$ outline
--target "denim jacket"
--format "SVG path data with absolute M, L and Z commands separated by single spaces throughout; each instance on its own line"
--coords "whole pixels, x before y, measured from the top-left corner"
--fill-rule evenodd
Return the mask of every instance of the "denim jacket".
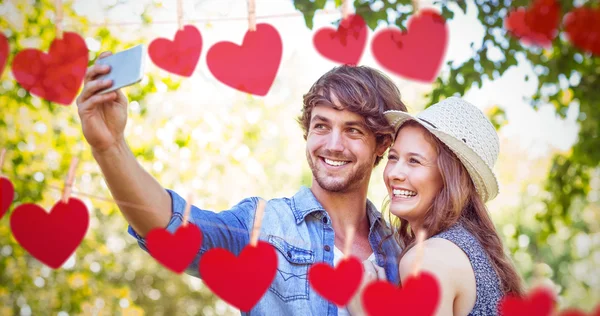
M 316 293 L 309 284 L 307 276 L 308 270 L 311 265 L 318 262 L 324 262 L 332 266 L 334 254 L 334 232 L 329 216 L 308 187 L 302 187 L 293 197 L 272 199 L 268 201 L 266 206 L 259 239 L 270 243 L 276 250 L 278 258 L 278 270 L 270 288 L 250 312 L 242 315 L 337 315 L 337 307 Z M 249 242 L 254 216 L 255 209 L 259 199 L 255 196 L 243 200 L 229 210 L 217 213 L 192 207 L 189 222 L 197 225 L 204 235 L 200 251 L 185 273 L 199 277 L 199 261 L 205 252 L 215 247 L 227 249 L 237 256 Z M 368 199 L 366 207 L 370 224 L 369 241 L 374 252 L 377 264 L 384 268 L 389 281 L 398 284 L 399 280 L 397 259 L 400 249 L 394 238 L 388 238 L 381 242 L 384 237 L 390 234 L 390 230 L 372 203 Z M 166 229 L 173 232 L 181 225 L 186 201 L 174 191 L 166 190 L 171 194 L 173 215 Z M 128 232 L 137 239 L 141 248 L 147 251 L 145 241 L 130 226 Z

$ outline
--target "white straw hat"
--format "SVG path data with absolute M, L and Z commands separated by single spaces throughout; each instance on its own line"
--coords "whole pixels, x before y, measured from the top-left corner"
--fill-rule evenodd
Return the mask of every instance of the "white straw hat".
M 407 121 L 413 120 L 423 126 L 451 149 L 460 160 L 467 170 L 479 194 L 484 202 L 488 201 L 496 197 L 499 191 L 497 179 L 492 169 L 498 157 L 499 151 L 499 140 L 495 128 L 483 113 L 475 106 L 460 98 L 451 97 L 429 107 L 415 116 L 401 111 L 392 110 L 384 112 L 385 117 L 394 128 L 395 132 Z

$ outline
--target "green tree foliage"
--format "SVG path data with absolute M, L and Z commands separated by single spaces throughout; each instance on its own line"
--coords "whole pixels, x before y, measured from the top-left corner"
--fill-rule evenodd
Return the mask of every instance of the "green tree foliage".
M 113 202 L 105 201 L 110 195 L 82 135 L 75 105 L 67 107 L 48 102 L 31 95 L 17 84 L 10 72 L 11 59 L 22 49 L 32 47 L 47 51 L 54 36 L 54 0 L 0 2 L 0 6 L 17 8 L 0 17 L 0 29 L 10 40 L 10 53 L 6 68 L 0 78 L 0 148 L 9 149 L 2 171 L 15 184 L 16 196 L 10 210 L 0 221 L 0 314 L 88 314 L 100 311 L 105 314 L 198 314 L 209 315 L 231 313 L 230 309 L 197 280 L 169 272 L 144 253 L 126 233 L 127 224 Z M 529 282 L 540 276 L 550 279 L 559 286 L 562 306 L 579 306 L 588 309 L 599 300 L 600 286 L 592 276 L 600 258 L 598 201 L 589 197 L 598 194 L 599 117 L 599 90 L 594 88 L 600 72 L 599 59 L 576 49 L 561 35 L 549 50 L 523 46 L 503 30 L 503 19 L 513 6 L 526 5 L 529 1 L 476 0 L 479 19 L 485 30 L 482 46 L 474 48 L 472 58 L 461 64 L 451 64 L 448 72 L 442 73 L 428 97 L 431 104 L 450 95 L 461 94 L 489 79 L 497 78 L 518 62 L 529 62 L 536 69 L 539 91 L 530 101 L 533 107 L 546 103 L 554 104 L 559 115 L 564 115 L 569 107 L 578 107 L 580 130 L 577 142 L 570 151 L 558 153 L 544 171 L 547 177 L 543 191 L 524 187 L 519 208 L 506 210 L 506 216 L 497 221 L 498 227 L 521 272 Z M 241 97 L 237 100 L 243 107 L 220 105 L 207 107 L 194 103 L 185 111 L 170 110 L 169 101 L 183 88 L 190 89 L 187 81 L 155 70 L 139 84 L 127 89 L 130 105 L 130 116 L 126 133 L 130 146 L 142 165 L 156 175 L 165 187 L 185 190 L 188 183 L 200 199 L 195 204 L 210 209 L 225 209 L 250 193 L 267 197 L 290 195 L 301 184 L 310 184 L 310 173 L 304 164 L 302 143 L 288 140 L 302 138 L 299 129 L 288 123 L 298 112 L 297 99 L 291 108 L 274 108 L 250 97 Z M 21 203 L 35 202 L 48 210 L 59 198 L 72 156 L 80 158 L 74 195 L 86 201 L 91 216 L 90 229 L 77 251 L 64 267 L 55 270 L 45 267 L 18 245 L 10 233 L 9 218 L 12 210 Z M 74 12 L 71 2 L 65 1 L 66 31 L 73 31 L 101 46 L 90 51 L 89 62 L 93 64 L 100 50 L 118 51 L 152 39 L 149 34 L 126 38 L 118 29 L 92 25 Z M 412 12 L 410 0 L 380 1 L 355 0 L 354 5 L 372 29 L 381 24 L 389 24 L 404 28 Z M 294 0 L 295 7 L 304 13 L 307 26 L 311 29 L 314 13 L 325 6 L 325 0 Z M 442 1 L 442 14 L 450 20 L 457 10 L 466 11 L 465 1 Z M 497 106 L 489 114 L 499 129 L 505 124 L 506 114 Z M 151 9 L 157 4 L 145 2 L 140 19 L 149 25 L 152 21 Z M 490 60 L 487 52 L 493 47 L 502 51 L 504 60 Z M 561 0 L 564 13 L 574 7 L 571 1 Z M 590 0 L 581 2 L 591 7 L 598 4 Z M 389 10 L 402 13 L 392 19 Z M 190 115 L 198 109 L 203 115 Z
M 474 0 L 477 10 L 477 18 L 485 30 L 481 45 L 473 45 L 473 57 L 461 63 L 448 61 L 449 70 L 438 77 L 432 90 L 428 95 L 430 105 L 452 95 L 463 95 L 472 87 L 480 87 L 485 79 L 493 80 L 498 78 L 518 62 L 530 63 L 537 75 L 538 89 L 528 102 L 535 108 L 548 103 L 554 105 L 557 115 L 565 118 L 568 108 L 578 107 L 580 129 L 577 141 L 570 151 L 556 153 L 548 170 L 544 189 L 533 196 L 523 196 L 522 208 L 512 213 L 530 212 L 536 214 L 531 220 L 515 223 L 513 218 L 506 222 L 497 223 L 501 232 L 504 224 L 513 223 L 517 227 L 505 230 L 505 243 L 512 246 L 510 250 L 521 272 L 531 285 L 533 277 L 548 276 L 559 286 L 563 306 L 579 306 L 591 309 L 594 304 L 600 303 L 600 285 L 597 277 L 586 277 L 600 266 L 600 261 L 593 258 L 599 254 L 600 216 L 598 210 L 598 174 L 600 158 L 600 94 L 598 87 L 600 72 L 600 57 L 596 57 L 573 46 L 564 34 L 564 24 L 560 24 L 560 34 L 549 49 L 525 45 L 510 35 L 504 27 L 504 19 L 513 8 L 530 5 L 530 0 Z M 408 20 L 414 12 L 411 0 L 384 1 L 372 0 L 354 0 L 356 10 L 365 20 L 371 29 L 383 24 L 397 27 L 406 30 Z M 468 1 L 460 0 L 432 1 L 441 6 L 441 13 L 449 21 L 457 12 L 466 13 Z M 600 2 L 591 0 L 559 0 L 562 15 L 579 6 L 599 8 Z M 323 9 L 325 4 L 319 1 L 294 0 L 296 8 Z M 501 109 L 495 108 L 490 115 L 498 129 L 505 118 Z M 499 50 L 503 58 L 498 60 L 490 58 L 489 50 Z M 311 28 L 312 14 L 305 14 L 306 25 Z M 519 239 L 527 246 L 519 248 Z M 531 261 L 538 265 L 532 265 L 525 263 Z

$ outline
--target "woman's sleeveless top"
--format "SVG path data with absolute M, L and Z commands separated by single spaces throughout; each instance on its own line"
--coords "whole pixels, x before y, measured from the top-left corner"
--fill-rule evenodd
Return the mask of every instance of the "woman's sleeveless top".
M 472 310 L 468 315 L 498 315 L 498 304 L 503 295 L 498 276 L 494 269 L 488 256 L 484 249 L 474 235 L 473 235 L 459 223 L 454 225 L 445 231 L 432 237 L 433 238 L 442 238 L 450 241 L 459 247 L 468 257 L 474 272 L 476 283 L 476 301 Z

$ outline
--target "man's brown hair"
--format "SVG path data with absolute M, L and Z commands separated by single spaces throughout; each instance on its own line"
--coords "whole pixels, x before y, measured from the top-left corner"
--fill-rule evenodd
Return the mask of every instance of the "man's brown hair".
M 368 129 L 375 134 L 378 145 L 393 137 L 393 129 L 384 117 L 383 112 L 387 110 L 395 110 L 406 111 L 406 107 L 401 100 L 400 91 L 392 81 L 383 73 L 375 69 L 364 66 L 341 65 L 334 68 L 320 77 L 303 97 L 303 106 L 302 113 L 297 119 L 303 130 L 305 139 L 307 139 L 311 117 L 312 109 L 317 105 L 326 105 L 338 110 L 347 110 L 360 115 L 364 118 Z M 335 105 L 332 100 L 332 93 L 339 102 L 340 106 Z M 376 157 L 375 166 L 379 163 L 382 157 Z

